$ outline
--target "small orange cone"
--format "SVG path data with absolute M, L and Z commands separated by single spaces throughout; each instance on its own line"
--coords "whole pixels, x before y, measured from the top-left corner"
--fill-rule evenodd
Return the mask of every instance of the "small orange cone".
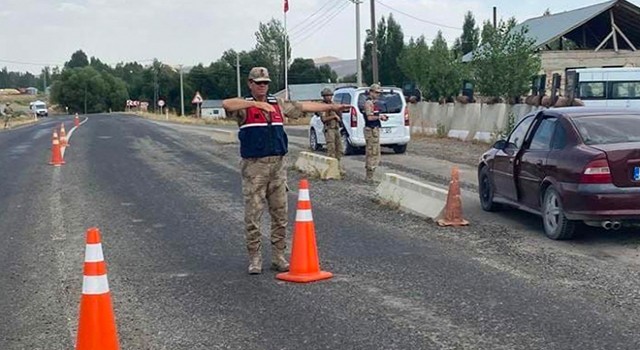
M 52 144 L 52 148 L 51 161 L 48 163 L 55 166 L 60 166 L 66 163 L 63 160 L 60 146 L 58 138 L 58 136 L 55 130 L 53 131 Z
M 443 217 L 437 220 L 438 225 L 443 226 L 464 226 L 469 224 L 468 221 L 464 220 L 462 216 L 462 205 L 459 181 L 459 171 L 458 167 L 454 166 L 451 172 L 451 178 Z
M 277 274 L 276 278 L 284 281 L 304 283 L 330 278 L 334 275 L 332 273 L 320 270 L 311 205 L 309 193 L 309 185 L 307 179 L 301 179 L 299 189 L 298 200 L 292 247 L 291 263 L 289 272 Z
M 63 147 L 68 147 L 69 145 L 67 141 L 66 133 L 64 125 L 64 123 L 62 123 L 60 129 L 60 146 Z
M 74 119 L 74 125 L 76 128 L 79 127 L 79 117 L 77 113 L 76 112 Z
M 89 228 L 86 233 L 86 244 L 84 270 L 83 288 L 80 306 L 80 313 L 76 347 L 76 350 L 119 350 L 119 344 L 107 277 L 106 266 L 103 255 L 99 228 Z

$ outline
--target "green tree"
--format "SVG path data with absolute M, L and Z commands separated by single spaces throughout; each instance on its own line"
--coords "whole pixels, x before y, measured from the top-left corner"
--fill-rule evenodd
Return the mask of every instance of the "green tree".
M 324 65 L 317 67 L 313 59 L 297 58 L 292 63 L 289 72 L 289 84 L 296 84 L 318 83 L 331 82 L 337 82 L 337 74 L 331 69 L 329 65 Z
M 269 69 L 272 81 L 271 86 L 272 91 L 276 91 L 281 90 L 284 86 L 284 67 L 290 63 L 284 61 L 285 39 L 285 31 L 281 21 L 274 19 L 266 23 L 260 23 L 258 31 L 255 34 L 257 42 L 256 50 L 263 58 L 268 63 L 264 66 Z M 289 62 L 291 55 L 291 51 L 290 44 L 287 39 L 287 56 Z
M 470 52 L 474 51 L 478 46 L 480 39 L 480 29 L 476 26 L 476 22 L 472 12 L 468 11 L 465 16 L 462 29 L 463 29 L 461 36 L 457 38 L 453 46 L 453 51 L 457 57 L 461 57 Z
M 406 79 L 398 64 L 398 57 L 401 56 L 404 48 L 404 36 L 401 27 L 390 14 L 387 21 L 384 17 L 378 22 L 376 30 L 376 36 L 379 79 L 383 85 L 391 85 L 402 86 Z M 366 38 L 362 62 L 363 78 L 368 83 L 372 83 L 373 78 L 372 65 L 373 38 L 370 30 L 367 30 L 367 36 Z
M 90 113 L 106 111 L 110 103 L 107 98 L 108 92 L 108 85 L 101 74 L 92 67 L 87 66 L 82 68 L 64 69 L 59 79 L 52 85 L 52 98 L 54 102 L 70 108 L 70 112 L 84 112 L 86 107 L 86 111 Z
M 66 62 L 65 64 L 65 68 L 78 68 L 85 67 L 89 65 L 89 61 L 87 56 L 82 50 L 78 50 L 72 54 L 70 61 Z
M 430 78 L 430 52 L 424 36 L 420 36 L 415 41 L 412 37 L 398 59 L 398 65 L 408 79 L 416 83 L 425 95 L 426 93 L 425 99 L 429 97 L 428 93 L 432 88 Z
M 531 79 L 540 71 L 541 65 L 540 58 L 534 50 L 535 40 L 527 35 L 527 28 L 523 27 L 515 30 L 516 20 L 512 18 L 505 22 L 501 21 L 495 30 L 487 28 L 486 22 L 482 35 L 483 44 L 474 54 L 472 65 L 477 89 L 482 95 L 490 97 L 502 97 L 513 103 L 529 91 Z
M 429 94 L 432 99 L 445 99 L 449 100 L 457 95 L 461 88 L 464 74 L 463 67 L 460 57 L 456 58 L 453 50 L 449 50 L 447 43 L 440 30 L 431 45 L 429 63 L 430 67 L 429 72 L 429 83 L 430 89 Z

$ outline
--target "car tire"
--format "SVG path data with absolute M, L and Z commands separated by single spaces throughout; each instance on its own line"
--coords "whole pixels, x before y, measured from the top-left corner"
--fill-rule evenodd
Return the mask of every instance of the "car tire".
M 405 153 L 407 148 L 407 144 L 403 144 L 405 145 L 395 145 L 394 144 L 393 149 L 396 154 L 403 154 Z
M 346 131 L 342 131 L 341 134 L 342 143 L 345 155 L 352 155 L 356 153 L 357 153 L 358 149 L 356 147 L 352 146 L 349 140 L 348 135 Z
M 309 140 L 309 145 L 311 150 L 316 151 L 320 150 L 322 148 L 321 147 L 318 143 L 317 139 L 317 135 L 315 129 L 312 128 L 310 131 Z
M 493 201 L 494 195 L 494 187 L 490 177 L 489 176 L 489 170 L 488 166 L 484 166 L 479 173 L 478 180 L 478 184 L 479 188 L 478 190 L 481 206 L 484 211 L 492 212 L 501 209 L 501 205 Z
M 544 231 L 548 238 L 555 240 L 565 240 L 570 239 L 573 237 L 575 230 L 575 221 L 568 220 L 564 214 L 560 196 L 553 186 L 546 187 L 543 197 L 542 212 Z

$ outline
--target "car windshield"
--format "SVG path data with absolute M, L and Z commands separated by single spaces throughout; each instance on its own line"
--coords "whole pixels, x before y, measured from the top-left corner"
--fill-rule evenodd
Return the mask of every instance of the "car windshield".
M 402 95 L 398 92 L 394 91 L 383 91 L 378 101 L 377 100 L 377 105 L 381 113 L 385 114 L 386 113 L 390 114 L 395 113 L 401 113 L 403 105 L 403 99 Z M 364 103 L 368 97 L 368 93 L 364 93 L 359 95 L 358 102 L 359 108 L 363 113 L 364 109 Z
M 44 109 L 46 108 L 44 104 L 38 104 L 34 106 L 36 107 L 34 108 L 39 109 Z
M 593 145 L 610 144 L 632 142 L 640 142 L 640 115 L 616 115 L 612 116 L 590 116 L 586 117 L 572 118 L 583 140 L 584 144 L 589 145 Z

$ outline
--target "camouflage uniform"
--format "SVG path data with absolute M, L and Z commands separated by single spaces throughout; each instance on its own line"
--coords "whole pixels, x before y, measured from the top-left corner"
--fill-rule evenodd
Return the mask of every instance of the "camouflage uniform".
M 242 158 L 241 163 L 241 171 L 245 211 L 245 221 L 246 245 L 249 255 L 250 262 L 249 273 L 261 273 L 262 260 L 261 249 L 262 245 L 260 228 L 265 201 L 271 218 L 272 269 L 280 271 L 288 271 L 289 265 L 284 256 L 286 248 L 286 229 L 288 222 L 288 213 L 286 164 L 284 155 L 276 155 L 257 158 Z M 283 115 L 292 118 L 300 118 L 303 114 L 300 104 L 296 102 L 277 99 L 277 103 Z M 247 109 L 228 113 L 230 117 L 236 119 L 239 126 L 245 125 L 247 115 Z M 257 79 L 252 68 L 250 79 Z M 245 142 L 255 142 L 258 140 L 245 140 Z M 261 112 L 269 118 L 269 113 Z M 268 78 L 268 72 L 263 74 Z M 273 97 L 269 98 L 275 101 Z
M 4 127 L 5 129 L 9 127 L 9 122 L 13 112 L 10 106 L 9 107 L 9 103 L 8 102 L 4 108 L 3 106 L 2 114 L 4 118 Z
M 324 124 L 324 132 L 327 149 L 327 155 L 338 160 L 341 173 L 344 174 L 345 172 L 340 161 L 342 157 L 343 153 L 342 143 L 340 129 L 340 122 L 334 118 L 341 117 L 334 111 L 330 111 L 322 113 L 321 119 Z M 325 89 L 321 92 L 323 96 L 333 94 L 329 89 Z
M 366 177 L 366 181 L 372 181 L 375 170 L 379 164 L 380 160 L 380 122 L 365 122 L 364 133 L 366 145 L 366 157 L 365 161 Z M 380 115 L 375 106 L 377 101 L 370 98 L 365 103 L 365 116 L 375 115 Z M 371 88 L 379 88 L 378 84 L 374 84 Z

